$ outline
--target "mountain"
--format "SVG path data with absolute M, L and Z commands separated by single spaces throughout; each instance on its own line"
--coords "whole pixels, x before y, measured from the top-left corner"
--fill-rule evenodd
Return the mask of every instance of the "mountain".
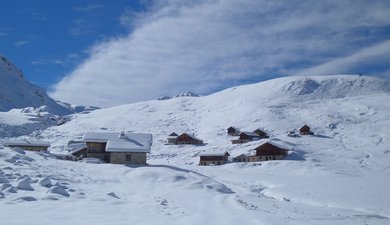
M 200 97 L 200 95 L 198 95 L 192 92 L 185 92 L 174 96 L 162 96 L 156 99 L 157 100 L 166 100 L 174 98 L 183 97 Z
M 336 75 L 338 76 L 287 77 L 227 89 L 207 96 L 174 98 L 163 101 L 155 100 L 96 110 L 87 114 L 74 114 L 71 121 L 59 126 L 54 126 L 19 138 L 47 140 L 52 143 L 51 152 L 66 153 L 69 140 L 79 141 L 85 131 L 120 131 L 149 132 L 153 134 L 152 151 L 148 158 L 148 166 L 96 164 L 58 160 L 48 154 L 13 151 L 7 148 L 0 149 L 0 181 L 4 184 L 0 193 L 0 211 L 3 219 L 10 224 L 22 224 L 30 222 L 65 224 L 71 222 L 78 223 L 80 210 L 88 212 L 82 216 L 83 223 L 92 224 L 290 224 L 298 225 L 325 224 L 390 224 L 390 197 L 387 193 L 390 187 L 390 132 L 390 84 L 388 80 L 362 76 Z M 217 151 L 229 151 L 232 157 L 251 152 L 265 141 L 270 141 L 291 151 L 285 160 L 267 161 L 252 163 L 230 163 L 219 166 L 198 166 L 199 154 Z M 230 141 L 233 137 L 227 135 L 226 130 L 230 125 L 245 131 L 252 131 L 258 128 L 264 129 L 269 135 L 269 139 L 234 145 Z M 166 145 L 166 137 L 173 132 L 179 133 L 186 132 L 204 140 L 204 146 Z M 288 131 L 297 129 L 305 124 L 311 127 L 314 135 L 295 137 L 286 136 Z M 20 208 L 24 207 L 27 201 L 33 205 L 20 217 Z M 53 182 L 51 187 L 42 187 L 48 180 Z M 18 189 L 18 185 L 31 191 Z
M 18 108 L 33 107 L 38 108 L 42 106 L 46 106 L 45 109 L 49 112 L 53 114 L 60 115 L 65 115 L 71 113 L 71 110 L 58 104 L 52 99 L 49 97 L 44 89 L 33 84 L 24 78 L 22 71 L 12 64 L 8 59 L 1 55 L 0 56 L 0 111 L 7 111 L 14 108 Z

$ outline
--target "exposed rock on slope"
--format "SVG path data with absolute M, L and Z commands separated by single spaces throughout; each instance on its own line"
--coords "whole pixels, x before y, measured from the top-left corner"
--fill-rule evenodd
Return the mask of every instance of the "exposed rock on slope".
M 36 107 L 40 107 L 46 105 L 49 112 L 58 115 L 63 115 L 71 113 L 70 110 L 58 104 L 52 99 L 49 97 L 44 89 L 33 84 L 24 78 L 22 71 L 12 64 L 8 59 L 1 55 L 0 56 L 0 111 L 7 111 L 14 108 Z

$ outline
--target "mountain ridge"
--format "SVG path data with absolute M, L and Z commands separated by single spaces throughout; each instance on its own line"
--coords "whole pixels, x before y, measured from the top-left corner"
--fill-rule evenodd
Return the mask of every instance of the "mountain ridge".
M 58 115 L 66 115 L 72 113 L 70 109 L 62 106 L 58 104 L 51 98 L 47 95 L 46 90 L 36 85 L 25 79 L 22 71 L 18 68 L 9 60 L 4 56 L 0 54 L 0 111 L 7 111 L 16 108 L 20 108 L 33 107 L 38 108 L 46 105 L 48 112 Z

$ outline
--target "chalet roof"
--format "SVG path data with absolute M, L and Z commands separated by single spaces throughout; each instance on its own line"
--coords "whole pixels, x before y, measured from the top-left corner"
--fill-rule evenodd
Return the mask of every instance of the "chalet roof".
M 256 151 L 260 151 L 269 154 L 280 152 L 278 153 L 283 152 L 287 153 L 288 151 L 289 150 L 285 149 L 274 143 L 266 142 L 259 146 L 260 147 L 255 148 Z
M 238 128 L 231 126 L 226 129 L 230 129 L 239 130 Z
M 245 134 L 248 136 L 256 137 L 260 136 L 256 133 L 252 132 L 247 132 L 243 131 L 245 132 L 239 132 L 241 133 L 238 135 Z
M 9 140 L 9 141 L 2 142 L 4 146 L 13 147 L 21 146 L 38 147 L 50 147 L 50 142 L 44 141 L 39 141 L 21 140 Z
M 178 134 L 174 132 L 169 135 L 167 136 L 170 137 L 177 137 L 178 135 Z
M 150 151 L 150 142 L 139 142 L 133 139 L 119 139 L 117 140 L 109 140 L 107 143 L 106 148 L 106 152 L 142 152 L 149 153 Z
M 259 132 L 266 133 L 264 130 L 260 129 L 257 129 L 252 132 L 254 133 Z
M 83 140 L 87 142 L 96 142 L 107 143 L 106 148 L 106 152 L 150 152 L 150 148 L 152 144 L 152 134 L 142 133 L 123 132 L 103 133 L 92 132 L 88 132 L 83 135 Z
M 236 158 L 242 157 L 246 157 L 246 158 L 251 156 L 253 155 L 247 154 L 243 154 L 245 153 L 241 154 L 235 157 Z
M 300 128 L 300 131 L 309 131 L 310 129 L 310 127 L 309 126 L 305 124 L 305 125 Z
M 221 152 L 223 151 L 215 151 L 217 152 L 212 152 L 202 153 L 198 155 L 201 156 L 225 156 L 227 153 L 229 157 L 230 155 L 227 151 Z
M 203 140 L 195 137 L 196 136 L 191 135 L 187 133 L 183 133 L 178 137 L 185 135 L 189 136 L 190 137 L 193 139 L 203 142 Z

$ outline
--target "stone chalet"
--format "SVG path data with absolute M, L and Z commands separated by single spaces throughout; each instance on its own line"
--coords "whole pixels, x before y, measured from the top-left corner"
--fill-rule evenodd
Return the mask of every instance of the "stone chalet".
M 143 133 L 139 133 L 125 132 L 115 132 L 111 133 L 107 132 L 104 133 L 90 132 L 85 133 L 83 137 L 83 141 L 85 141 L 87 146 L 87 158 L 97 158 L 101 159 L 106 162 L 117 164 L 146 164 L 146 154 L 150 153 L 152 144 L 152 134 Z
M 3 142 L 3 145 L 7 147 L 13 148 L 17 147 L 21 148 L 25 150 L 34 151 L 47 151 L 50 146 L 50 142 L 42 141 L 37 141 L 19 140 L 9 140 L 11 141 L 7 141 Z
M 199 165 L 220 165 L 224 164 L 228 161 L 228 157 L 231 155 L 227 152 L 215 152 L 213 153 L 206 153 L 200 154 L 200 158 Z

